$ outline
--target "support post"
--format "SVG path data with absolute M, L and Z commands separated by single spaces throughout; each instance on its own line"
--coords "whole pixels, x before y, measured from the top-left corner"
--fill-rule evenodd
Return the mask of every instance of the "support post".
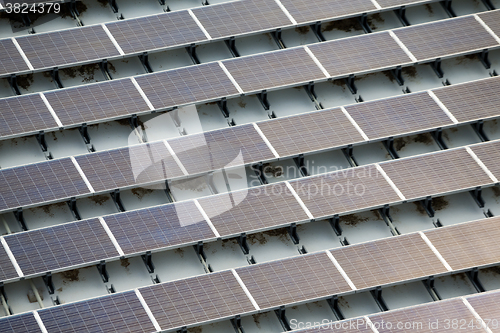
M 479 120 L 478 122 L 472 124 L 472 127 L 482 142 L 490 141 L 488 137 L 484 131 L 484 124 L 483 120 Z
M 424 199 L 425 200 L 420 201 L 423 206 L 424 209 L 427 213 L 430 218 L 434 217 L 435 213 L 435 212 L 432 206 L 432 198 L 429 196 Z
M 77 21 L 77 26 L 84 26 L 83 22 L 79 19 L 80 14 L 76 6 L 76 0 L 71 0 L 70 5 L 69 3 L 70 8 L 70 12 L 72 17 Z
M 116 1 L 117 0 L 109 0 L 110 7 L 111 7 L 114 13 L 118 13 L 119 8 L 118 7 Z
M 290 236 L 292 240 L 295 245 L 299 244 L 300 240 L 300 237 L 298 236 L 296 223 L 292 223 L 288 228 L 288 231 Z
M 41 131 L 35 136 L 39 144 L 39 145 L 47 160 L 50 160 L 54 158 L 48 150 L 48 147 L 46 142 L 45 135 L 44 131 Z
M 314 87 L 314 82 L 311 81 L 306 85 L 304 87 L 311 101 L 315 104 L 315 108 L 318 110 L 324 109 L 320 102 L 318 102 Z
M 394 147 L 394 139 L 395 138 L 391 137 L 384 141 L 383 140 L 383 144 L 386 149 L 393 160 L 394 159 L 398 159 L 399 157 L 398 153 L 397 152 Z
M 86 144 L 87 150 L 90 152 L 95 152 L 95 149 L 92 143 L 91 144 L 91 139 L 88 132 L 88 128 L 86 122 L 79 127 L 79 131 L 85 144 Z
M 321 42 L 326 41 L 326 40 L 322 32 L 322 26 L 320 21 L 319 21 L 317 22 L 316 22 L 310 26 L 314 33 L 317 39 Z
M 480 207 L 478 208 L 484 208 L 485 204 L 485 203 L 482 197 L 482 191 L 481 187 L 476 187 L 475 189 L 469 192 L 478 206 Z
M 495 10 L 496 9 L 494 5 L 492 4 L 491 0 L 482 0 L 483 3 L 487 9 L 491 11 L 491 10 Z
M 388 311 L 389 309 L 386 304 L 382 296 L 382 289 L 380 286 L 375 289 L 370 291 L 374 299 L 381 311 Z
M 444 72 L 442 71 L 441 64 L 441 58 L 438 58 L 429 64 L 437 76 L 440 79 L 444 77 Z
M 440 149 L 445 150 L 449 148 L 447 146 L 443 139 L 442 134 L 442 130 L 443 129 L 439 128 L 438 129 L 432 132 L 431 131 L 431 136 L 433 137 Z
M 238 238 L 238 243 L 243 253 L 243 254 L 248 255 L 250 250 L 248 245 L 246 233 L 242 233 Z
M 146 52 L 142 53 L 144 54 L 139 55 L 139 58 L 144 68 L 147 73 L 152 73 L 153 71 L 151 67 L 149 62 L 148 53 Z
M 264 173 L 263 167 L 263 163 L 261 162 L 252 166 L 252 169 L 255 173 L 257 177 L 263 185 L 268 184 L 268 182 Z
M 25 220 L 23 216 L 23 212 L 22 208 L 18 208 L 17 210 L 13 212 L 15 217 L 15 218 L 21 227 L 23 231 L 27 231 L 28 229 L 26 225 Z
M 55 288 L 53 283 L 52 276 L 51 272 L 47 272 L 42 278 L 46 287 L 50 295 L 54 294 Z
M 367 33 L 371 33 L 372 31 L 372 30 L 367 20 L 367 14 L 365 13 L 359 17 L 359 21 L 362 27 L 366 34 Z
M 103 59 L 99 64 L 100 69 L 104 76 L 106 80 L 111 80 L 113 79 L 109 71 L 108 64 L 108 63 L 107 59 Z
M 264 90 L 258 94 L 257 95 L 257 96 L 263 107 L 267 112 L 270 108 L 270 105 L 268 101 L 267 94 L 267 90 Z
M 281 37 L 282 32 L 280 27 L 278 29 L 272 32 L 271 33 L 272 36 L 274 40 L 280 49 L 285 49 L 286 47 Z
M 351 167 L 359 166 L 353 155 L 353 146 L 349 144 L 347 148 L 343 148 L 342 151 L 347 160 Z
M 489 60 L 489 54 L 488 49 L 485 49 L 481 51 L 482 52 L 478 54 L 478 56 L 481 62 L 486 69 L 490 69 L 491 67 L 491 63 Z
M 392 219 L 390 215 L 390 208 L 388 204 L 387 204 L 383 206 L 385 207 L 379 209 L 379 212 L 382 218 L 386 224 L 390 229 L 393 236 L 396 236 L 401 235 L 401 234 L 397 228 L 396 228 L 392 222 Z
M 60 79 L 59 72 L 58 68 L 56 67 L 54 68 L 53 68 L 51 72 L 51 76 L 55 84 L 57 89 L 60 89 L 64 88 L 64 87 Z
M 403 86 L 404 84 L 404 79 L 402 75 L 402 68 L 401 66 L 397 66 L 395 69 L 391 70 L 391 72 L 392 74 L 399 86 Z
M 104 260 L 103 260 L 98 264 L 96 266 L 101 277 L 104 283 L 107 283 L 109 280 L 109 276 L 106 268 L 106 264 Z
M 329 222 L 332 228 L 337 236 L 341 236 L 342 234 L 342 230 L 339 223 L 339 215 L 336 215 L 329 219 Z
M 210 273 L 213 272 L 213 271 L 210 265 L 207 264 L 206 260 L 207 258 L 203 248 L 203 243 L 204 242 L 200 241 L 195 245 L 194 244 L 194 248 L 198 257 L 200 261 L 203 265 L 206 272 L 206 273 Z
M 328 303 L 337 320 L 344 320 L 345 318 L 339 306 L 338 301 L 338 297 L 336 296 L 331 297 L 333 298 L 327 299 L 327 301 Z
M 431 276 L 425 280 L 422 281 L 426 289 L 434 301 L 438 301 L 442 299 L 441 298 L 436 289 L 435 290 L 434 278 L 435 277 Z
M 117 189 L 110 193 L 110 194 L 117 208 L 120 212 L 125 212 L 126 210 L 121 200 L 120 191 L 121 190 Z
M 345 78 L 345 81 L 347 86 L 353 95 L 357 93 L 357 88 L 354 82 L 355 78 L 354 74 L 352 74 L 348 76 L 350 77 Z
M 406 16 L 406 6 L 401 6 L 401 7 L 397 9 L 394 11 L 396 15 L 404 27 L 405 26 L 409 26 L 411 25 L 408 20 Z
M 466 273 L 471 282 L 476 290 L 480 293 L 485 292 L 486 290 L 479 279 L 478 272 L 478 268 L 476 267 Z
M 232 325 L 236 333 L 244 333 L 244 331 L 241 322 L 241 317 L 242 316 L 238 315 L 231 319 L 230 320 Z
M 303 154 L 301 154 L 297 157 L 293 158 L 294 161 L 301 174 L 303 177 L 307 177 L 309 174 L 307 170 L 307 168 L 305 164 L 305 159 Z
M 275 310 L 275 313 L 278 318 L 279 321 L 285 331 L 291 331 L 291 328 L 287 319 L 285 311 L 286 311 L 285 306 L 280 306 L 280 308 Z
M 11 74 L 13 75 L 9 76 L 8 81 L 11 88 L 15 95 L 21 95 L 21 93 L 19 89 L 19 87 L 17 83 L 17 78 L 15 74 Z
M 225 40 L 225 43 L 228 48 L 230 51 L 233 57 L 240 57 L 240 55 L 238 51 L 237 50 L 235 43 L 235 37 L 230 37 L 229 39 Z
M 227 101 L 226 97 L 225 97 L 218 101 L 217 100 L 217 104 L 220 110 L 225 118 L 229 118 L 230 114 L 230 113 L 227 107 Z
M 67 203 L 73 215 L 76 220 L 80 220 L 82 219 L 77 207 L 76 200 L 76 198 L 72 197 L 74 198 L 69 198 L 71 199 L 67 201 Z
M 152 255 L 151 251 L 147 251 L 144 255 L 140 255 L 143 260 L 149 273 L 154 273 L 155 267 L 152 261 Z
M 187 47 L 186 46 L 186 51 L 187 51 L 191 59 L 194 64 L 200 64 L 200 61 L 196 53 L 196 48 L 195 44 L 192 44 Z
M 169 187 L 168 180 L 166 180 L 165 183 L 165 193 L 170 203 L 173 203 L 175 201 L 173 196 L 171 192 Z
M 452 0 L 444 0 L 440 2 L 446 12 L 450 18 L 456 17 L 457 16 L 452 7 Z

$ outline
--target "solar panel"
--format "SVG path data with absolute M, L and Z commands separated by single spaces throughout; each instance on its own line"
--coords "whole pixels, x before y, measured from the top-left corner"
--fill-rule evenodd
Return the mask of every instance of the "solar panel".
M 155 108 L 164 108 L 208 100 L 215 99 L 238 94 L 238 91 L 219 65 L 216 63 L 210 63 L 206 64 L 193 66 L 152 74 L 136 77 L 136 80 L 144 92 Z
M 433 59 L 465 52 L 483 49 L 498 45 L 494 38 L 475 20 L 473 16 L 461 17 L 394 30 L 396 35 L 419 61 Z
M 309 46 L 309 48 L 319 61 L 324 66 L 331 76 L 338 76 L 351 74 L 359 72 L 389 67 L 395 67 L 399 65 L 412 62 L 408 56 L 390 35 L 386 32 L 376 33 L 315 44 Z
M 184 166 L 191 175 L 223 168 L 227 168 L 276 158 L 275 157 L 262 138 L 251 124 L 245 125 L 186 136 L 170 140 L 168 142 Z
M 422 0 L 376 0 L 379 5 L 384 9 L 394 7 L 398 7 L 406 5 L 416 4 L 428 2 L 430 1 Z
M 187 11 L 178 11 L 168 13 L 144 17 L 131 20 L 123 20 L 118 22 L 110 23 L 106 25 L 109 30 L 122 49 L 127 54 L 136 53 L 179 45 L 184 45 L 207 40 L 205 35 Z
M 472 188 L 478 186 L 493 183 L 481 168 L 467 152 L 464 148 L 460 149 L 448 150 L 425 155 L 407 158 L 386 162 L 380 164 L 383 169 L 407 199 L 415 199 L 444 193 Z
M 472 150 L 484 164 L 493 175 L 498 179 L 500 179 L 500 166 L 498 162 L 498 155 L 500 151 L 500 141 L 491 141 L 493 142 L 484 143 L 472 146 L 471 147 Z
M 108 295 L 107 296 L 80 302 L 62 305 L 46 309 L 39 310 L 38 312 L 48 332 L 55 333 L 70 333 L 91 332 L 100 333 L 115 332 L 146 333 L 155 332 L 156 330 L 139 300 L 134 291 Z
M 238 58 L 225 61 L 223 63 L 244 92 L 256 91 L 293 84 L 304 83 L 326 77 L 303 48 L 295 48 L 252 56 Z
M 500 36 L 500 10 L 496 10 L 494 11 L 490 11 L 482 13 L 477 14 L 489 27 L 497 36 Z
M 104 59 L 120 55 L 118 51 L 115 47 L 102 27 L 96 26 L 81 27 L 68 30 L 56 31 L 48 33 L 34 34 L 28 36 L 16 38 L 21 47 L 35 69 L 53 67 L 87 61 Z
M 57 128 L 58 126 L 53 117 L 41 98 L 38 94 L 21 96 L 4 99 L 0 99 L 0 137 L 33 132 L 50 128 Z
M 323 110 L 294 116 L 279 118 L 258 123 L 259 127 L 281 157 L 288 156 L 292 156 L 304 153 L 337 147 L 365 141 L 356 129 L 339 108 L 333 109 Z
M 29 67 L 24 60 L 11 39 L 0 40 L 0 75 L 24 71 L 28 71 Z
M 497 93 L 500 89 L 500 76 L 487 79 L 449 86 L 434 90 L 433 91 L 439 99 L 456 118 L 460 122 L 464 122 L 484 119 L 486 118 L 499 116 L 498 106 L 500 102 L 500 97 Z
M 397 282 L 425 277 L 435 274 L 447 272 L 445 267 L 424 241 L 418 234 L 409 234 L 407 235 L 399 236 L 336 249 L 331 251 L 333 255 L 355 286 L 359 289 L 369 288 Z
M 96 192 L 115 189 L 130 186 L 158 182 L 165 179 L 183 176 L 183 173 L 163 143 L 158 141 L 157 143 L 138 145 L 125 148 L 117 149 L 79 156 L 75 158 L 92 186 Z
M 32 313 L 20 314 L 22 315 L 11 316 L 0 318 L 0 332 L 5 333 L 35 333 L 42 332 Z
M 84 194 L 88 194 L 89 190 L 74 165 L 68 157 L 63 159 L 54 160 L 23 166 L 0 170 L 0 184 L 4 184 L 0 187 L 0 210 L 10 209 L 54 200 L 73 197 Z
M 500 235 L 500 217 L 491 218 L 447 227 L 425 232 L 428 238 L 452 268 L 457 270 L 497 263 L 500 256 L 500 250 L 498 242 Z
M 352 0 L 348 1 L 342 0 L 335 0 L 326 2 L 319 0 L 310 1 L 304 0 L 299 1 L 293 0 L 281 0 L 281 2 L 298 23 L 314 22 L 335 17 L 340 17 L 360 13 L 364 13 L 368 11 L 373 11 L 377 9 L 370 0 Z
M 428 333 L 441 332 L 456 332 L 461 330 L 468 331 L 483 332 L 485 331 L 477 328 L 481 326 L 474 316 L 460 299 L 452 299 L 420 305 L 398 310 L 391 311 L 375 315 L 369 317 L 373 324 L 379 327 L 384 327 L 377 330 L 381 333 L 402 332 Z M 475 328 L 471 329 L 468 323 L 473 323 Z M 452 325 L 457 321 L 457 325 Z M 462 325 L 462 329 L 458 328 Z
M 224 318 L 247 312 L 254 311 L 254 307 L 234 276 L 229 270 L 205 275 L 146 287 L 139 289 L 147 304 L 163 330 L 167 330 L 212 320 Z
M 110 118 L 124 116 L 136 113 L 150 110 L 145 101 L 129 79 L 117 80 L 73 88 L 53 91 L 44 94 L 61 121 L 64 125 L 79 124 Z
M 3 246 L 2 247 L 0 243 L 0 281 L 2 281 L 14 278 L 19 278 L 19 276 L 16 271 L 14 267 Z M 1 325 L 0 323 L 0 327 L 1 329 Z
M 498 305 L 500 302 L 500 291 L 494 291 L 496 292 L 483 293 L 479 295 L 467 297 L 467 300 L 472 306 L 476 312 L 485 322 L 491 330 L 491 331 L 496 333 L 500 331 L 500 327 L 498 322 L 500 317 L 500 308 Z M 480 324 L 476 322 L 476 327 Z
M 246 0 L 244 1 L 237 1 L 216 5 L 207 6 L 193 9 L 193 12 L 208 32 L 212 38 L 217 38 L 228 37 L 237 35 L 265 30 L 291 25 L 292 23 L 276 3 L 275 1 L 259 0 Z
M 119 254 L 100 223 L 98 219 L 90 219 L 37 230 L 30 231 L 7 236 L 5 238 L 21 269 L 25 275 L 35 274 L 86 263 L 90 263 L 113 257 L 118 257 Z
M 106 222 L 125 254 L 129 254 L 141 252 L 183 244 L 196 242 L 203 239 L 216 238 L 210 227 L 192 201 L 188 201 L 180 203 L 165 205 L 118 214 L 107 216 L 104 218 Z
M 375 167 L 371 166 L 351 168 L 323 175 L 291 181 L 289 182 L 315 218 L 331 216 L 346 212 L 364 209 L 400 201 L 400 198 Z
M 438 105 L 425 91 L 421 93 L 409 94 L 393 98 L 358 104 L 346 107 L 347 111 L 370 139 L 385 138 L 392 136 L 396 136 L 419 131 L 434 129 L 442 126 L 453 125 L 452 121 L 442 110 Z
M 200 199 L 199 202 L 221 236 L 232 235 L 259 229 L 267 228 L 290 223 L 308 220 L 308 216 L 297 202 L 287 187 L 284 183 L 279 183 L 273 185 L 233 192 Z
M 352 290 L 349 286 L 328 256 L 324 252 L 308 255 L 240 268 L 236 270 L 242 280 L 261 309 L 264 309 L 334 295 Z

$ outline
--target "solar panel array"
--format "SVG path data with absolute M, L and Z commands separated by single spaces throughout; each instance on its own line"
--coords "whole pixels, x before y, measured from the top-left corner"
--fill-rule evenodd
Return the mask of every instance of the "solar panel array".
M 489 324 L 488 327 L 490 327 L 492 331 L 496 333 L 499 331 L 498 318 L 500 318 L 500 308 L 497 306 L 500 302 L 500 291 L 496 291 L 485 294 L 481 294 L 476 296 L 467 297 L 467 300 L 472 306 L 478 315 Z
M 500 141 L 493 141 L 491 142 L 483 143 L 471 146 L 471 149 L 493 175 L 498 179 L 500 179 L 500 166 L 496 158 L 500 150 Z
M 42 333 L 42 332 L 32 313 L 24 314 L 2 318 L 0 320 L 0 331 L 4 333 Z
M 0 74 L 6 74 L 25 71 L 29 70 L 28 66 L 21 56 L 19 52 L 11 39 L 0 40 Z
M 477 14 L 481 20 L 483 20 L 490 29 L 498 36 L 500 36 L 500 22 L 498 18 L 500 13 L 500 10 L 497 10 L 493 11 L 485 12 Z
M 16 271 L 12 263 L 3 246 L 0 246 L 0 281 L 9 280 L 9 279 L 18 278 L 19 276 Z M 1 328 L 1 323 L 0 326 Z
M 377 0 L 377 2 L 382 8 L 399 7 L 405 5 L 417 4 L 422 3 L 428 2 L 429 1 L 417 0 Z

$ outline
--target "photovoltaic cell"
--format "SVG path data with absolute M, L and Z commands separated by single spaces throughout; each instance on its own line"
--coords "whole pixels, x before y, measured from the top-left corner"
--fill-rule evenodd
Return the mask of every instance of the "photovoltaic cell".
M 264 30 L 291 25 L 292 23 L 277 4 L 275 1 L 259 0 L 247 0 L 243 1 L 237 1 L 216 5 L 206 6 L 193 9 L 193 12 L 208 32 L 212 38 L 218 38 L 227 37 Z
M 261 137 L 252 125 L 244 125 L 209 132 L 191 135 L 174 139 L 168 141 L 170 145 L 184 166 L 187 170 L 189 174 L 196 174 L 223 168 L 227 168 L 272 159 L 275 157 Z
M 494 11 L 490 11 L 482 13 L 478 13 L 478 15 L 492 30 L 496 35 L 500 37 L 500 10 L 496 10 Z
M 106 25 L 119 45 L 126 54 L 142 52 L 157 49 L 178 45 L 183 45 L 207 40 L 205 35 L 187 11 L 178 11 L 129 20 L 123 20 L 118 22 L 110 23 Z
M 225 97 L 231 95 L 237 95 L 238 91 L 224 72 L 216 62 L 207 64 L 199 65 L 136 77 L 136 80 L 144 92 L 155 108 L 164 108 Z
M 383 169 L 407 199 L 413 199 L 467 189 L 487 184 L 491 184 L 492 181 L 468 153 L 464 148 L 460 149 L 448 150 L 430 154 L 402 159 L 386 162 L 380 164 Z
M 32 313 L 28 313 L 20 315 L 11 316 L 0 318 L 0 332 L 5 333 L 42 333 L 42 332 Z
M 435 230 L 424 232 L 431 242 L 454 270 L 476 267 L 490 264 L 497 263 L 500 257 L 500 247 L 498 240 L 500 237 L 500 217 L 492 217 L 492 218 L 441 228 Z
M 35 69 L 39 69 L 95 60 L 107 59 L 106 58 L 120 55 L 106 33 L 100 25 L 72 29 L 39 34 L 34 34 L 24 37 L 20 37 L 16 38 L 19 44 Z
M 290 181 L 290 183 L 311 213 L 316 218 L 331 216 L 346 212 L 369 208 L 400 201 L 400 198 L 374 166 L 370 165 L 361 167 L 347 169 L 319 176 L 311 177 Z
M 345 107 L 347 111 L 370 139 L 384 138 L 392 136 L 396 136 L 429 129 L 434 129 L 439 127 L 454 124 L 451 120 L 427 93 L 423 93 L 409 94 L 398 97 L 363 103 Z
M 494 141 L 485 143 L 475 145 L 471 147 L 472 150 L 485 165 L 488 169 L 498 179 L 500 179 L 500 165 L 498 162 L 498 157 L 500 153 L 500 141 Z
M 8 280 L 9 279 L 14 278 L 18 278 L 19 277 L 14 267 L 3 246 L 2 247 L 0 243 L 0 281 Z M 1 325 L 0 323 L 0 327 L 1 329 Z
M 442 301 L 429 303 L 425 305 L 415 306 L 399 310 L 391 311 L 375 315 L 369 317 L 373 324 L 383 328 L 378 329 L 379 333 L 403 332 L 428 333 L 461 331 L 458 328 L 455 330 L 451 323 L 458 322 L 457 327 L 460 327 L 465 322 L 465 331 L 486 332 L 480 328 L 480 324 L 470 311 L 460 299 L 453 299 Z M 407 325 L 403 330 L 398 327 L 397 323 L 402 323 L 402 325 Z M 471 322 L 475 325 L 475 329 L 470 329 L 469 324 Z M 437 327 L 429 325 L 437 323 Z M 392 322 L 392 326 L 386 324 Z
M 395 67 L 399 65 L 412 62 L 411 60 L 391 36 L 387 32 L 383 32 L 326 42 L 310 45 L 309 48 L 331 76 L 338 76 L 347 75 L 363 71 L 373 70 L 386 67 Z
M 0 137 L 26 133 L 58 127 L 53 117 L 39 95 L 37 94 L 33 95 L 20 96 L 4 99 L 0 99 Z
M 163 143 L 159 143 L 145 144 L 90 154 L 77 156 L 76 159 L 81 168 L 96 192 L 101 191 L 115 189 L 128 186 L 157 182 L 169 178 L 183 176 L 182 172 L 172 157 Z
M 123 116 L 150 110 L 146 103 L 132 83 L 128 78 L 123 80 L 116 80 L 90 85 L 67 89 L 58 90 L 44 94 L 63 124 L 64 125 L 78 124 L 100 120 L 108 118 Z
M 86 301 L 76 303 L 66 304 L 38 311 L 43 322 L 48 332 L 55 333 L 78 333 L 82 332 L 105 333 L 113 332 L 128 333 L 148 333 L 155 332 L 156 330 L 139 300 L 134 292 L 130 291 L 124 293 L 114 294 Z
M 0 170 L 0 184 L 4 184 L 0 187 L 0 210 L 11 208 L 15 208 L 38 203 L 67 198 L 89 193 L 89 190 L 84 181 L 69 158 L 66 158 Z
M 377 9 L 370 0 L 352 0 L 348 1 L 342 0 L 325 1 L 317 0 L 312 1 L 300 0 L 301 1 L 293 0 L 281 0 L 281 2 L 298 23 L 313 22 L 320 21 L 331 18 L 338 17 L 360 13 L 364 13 L 368 11 L 372 11 Z
M 480 23 L 475 20 L 473 16 L 466 16 L 457 18 L 444 20 L 436 22 L 394 30 L 395 34 L 419 61 L 433 59 L 449 55 L 483 49 L 498 45 L 494 38 L 488 33 Z
M 447 272 L 445 267 L 420 236 L 419 234 L 409 234 L 340 248 L 331 251 L 333 255 L 355 286 L 359 289 L 374 287 L 397 282 L 429 276 L 435 274 Z
M 228 317 L 256 310 L 230 270 L 217 273 L 214 273 L 176 281 L 141 288 L 140 291 L 163 331 L 197 323 Z
M 293 84 L 312 81 L 326 77 L 303 48 L 295 48 L 252 56 L 238 58 L 225 61 L 223 63 L 244 92 L 248 92 L 261 90 Z
M 5 238 L 21 269 L 25 275 L 41 273 L 71 266 L 84 264 L 119 256 L 119 254 L 100 223 L 98 219 L 90 219 L 37 230 L 30 231 L 7 236 Z
M 325 252 L 316 254 L 308 255 L 240 268 L 236 270 L 242 280 L 261 309 L 264 309 L 307 300 L 333 295 L 352 290 Z
M 455 117 L 460 122 L 464 122 L 484 119 L 491 117 L 496 117 L 500 115 L 498 107 L 500 103 L 500 95 L 496 92 L 500 91 L 500 77 L 496 76 L 488 79 L 471 82 L 449 86 L 433 90 L 435 94 L 439 99 Z
M 277 184 L 251 189 L 222 194 L 205 198 L 199 199 L 199 202 L 221 236 L 233 235 L 260 229 L 307 220 L 309 218 L 284 183 L 277 183 Z
M 467 300 L 472 306 L 479 315 L 488 325 L 492 332 L 496 333 L 500 332 L 500 328 L 498 323 L 500 316 L 500 307 L 497 305 L 500 304 L 500 291 L 496 291 L 489 293 L 483 293 L 479 295 L 475 296 L 468 297 Z M 476 326 L 480 326 L 477 323 Z
M 104 218 L 106 222 L 125 254 L 130 254 L 192 242 L 216 237 L 192 201 L 182 203 L 172 204 L 118 214 L 108 216 Z
M 309 152 L 332 148 L 365 141 L 356 129 L 339 108 L 333 109 L 323 110 L 294 116 L 279 118 L 258 123 L 259 127 L 281 157 L 296 155 Z
M 24 71 L 30 70 L 26 63 L 21 56 L 19 52 L 14 44 L 11 39 L 0 40 L 0 75 Z

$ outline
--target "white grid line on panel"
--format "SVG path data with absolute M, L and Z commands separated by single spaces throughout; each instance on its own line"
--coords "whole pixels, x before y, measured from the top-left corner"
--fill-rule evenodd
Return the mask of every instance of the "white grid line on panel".
M 231 74 L 225 66 L 221 61 L 218 61 L 218 63 L 221 68 L 233 84 L 240 94 L 244 94 L 244 92 L 242 89 Z
M 382 6 L 380 6 L 380 4 L 375 0 L 371 0 L 371 1 L 376 8 L 380 10 L 381 8 L 382 10 Z
M 485 322 L 468 301 L 465 297 L 461 297 L 462 301 L 464 304 L 478 321 L 482 322 L 481 323 L 482 328 L 486 330 L 488 333 L 492 333 L 491 329 L 488 326 Z
M 27 65 L 30 70 L 34 70 L 34 68 L 31 63 L 27 57 L 19 44 L 16 39 L 12 37 L 11 40 L 20 54 L 23 59 Z
M 404 44 L 397 36 L 392 30 L 390 30 L 388 31 L 390 35 L 401 48 L 408 56 L 415 64 L 418 60 L 417 59 Z
M 401 200 L 406 201 L 406 199 L 405 197 L 395 184 L 389 177 L 379 164 L 378 163 L 374 165 L 377 169 L 389 184 L 397 194 L 400 198 Z
M 271 144 L 270 142 L 261 130 L 256 123 L 252 123 L 255 129 L 261 137 L 262 139 L 263 140 L 274 155 L 276 158 L 280 158 L 279 154 L 277 152 Z
M 490 178 L 494 183 L 498 183 L 498 180 L 493 174 L 479 158 L 472 150 L 470 147 L 466 146 L 465 148 L 466 150 L 469 154 L 483 170 Z
M 217 238 L 220 238 L 220 234 L 219 233 L 211 221 L 209 217 L 203 209 L 201 205 L 199 203 L 197 199 L 194 199 L 194 202 L 196 206 L 206 221 Z
M 297 25 L 297 22 L 285 7 L 281 2 L 280 0 L 275 0 L 276 4 L 278 5 L 285 15 L 286 15 L 293 25 Z
M 101 26 L 107 35 L 108 36 L 115 47 L 120 54 L 120 55 L 124 56 L 125 55 L 124 51 L 123 51 L 114 37 L 104 23 L 102 23 Z
M 371 329 L 374 333 L 379 333 L 378 329 L 377 329 L 373 323 L 369 318 L 368 316 L 364 316 L 363 318 L 365 319 L 366 323 Z
M 231 269 L 231 271 L 234 276 L 241 287 L 244 291 L 247 296 L 255 308 L 256 310 L 260 311 L 260 307 L 259 306 L 244 283 L 240 277 L 235 270 L 236 269 Z
M 162 330 L 159 324 L 153 314 L 151 310 L 144 299 L 142 295 L 138 289 L 134 289 L 134 291 L 139 300 L 148 316 L 153 324 L 157 332 L 158 331 L 162 331 Z
M 15 269 L 17 273 L 20 278 L 24 277 L 24 274 L 21 269 L 18 263 L 6 241 L 4 237 L 0 237 L 0 241 L 2 244 L 5 250 Z
M 315 63 L 321 70 L 326 77 L 331 77 L 331 76 L 324 66 L 321 63 L 307 46 L 303 46 L 303 47 Z
M 363 138 L 365 141 L 369 141 L 369 138 L 364 132 L 361 128 L 347 111 L 342 105 L 340 108 L 343 113 L 348 119 L 351 123 L 356 129 Z
M 476 20 L 477 21 L 481 24 L 490 35 L 500 44 L 500 37 L 496 35 L 494 31 L 476 14 L 473 15 Z
M 343 277 L 351 288 L 353 290 L 357 290 L 357 289 L 354 284 L 348 276 L 347 274 L 334 257 L 332 253 L 328 250 L 324 251 L 333 263 L 339 272 Z
M 195 22 L 205 35 L 206 36 L 208 40 L 212 40 L 212 38 L 208 32 L 199 20 L 192 11 L 191 9 L 188 9 L 188 12 L 191 17 L 192 17 Z
M 182 163 L 170 145 L 167 140 L 163 140 L 163 142 L 169 152 L 174 160 L 177 164 L 179 168 L 180 168 L 184 175 L 189 175 L 188 171 L 187 170 Z
M 431 242 L 423 232 L 419 231 L 418 233 L 425 242 L 438 258 L 446 268 L 449 271 L 453 271 L 453 270 L 449 264 L 448 264 L 444 258 L 434 246 Z
M 32 311 L 34 317 L 36 321 L 39 326 L 39 327 L 42 332 L 43 333 L 48 333 L 48 332 L 40 316 L 37 311 Z
M 439 106 L 448 116 L 453 122 L 454 124 L 458 124 L 458 120 L 455 117 L 448 109 L 439 99 L 432 90 L 429 90 L 427 91 L 429 95 Z
M 70 158 L 72 162 L 76 168 L 82 178 L 86 184 L 91 193 L 95 193 L 95 192 L 92 186 L 81 168 L 75 158 L 76 157 L 70 156 Z
M 303 209 L 311 221 L 312 219 L 313 221 L 314 217 L 312 214 L 301 199 L 300 198 L 294 189 L 288 181 L 285 181 L 285 183 L 288 188 L 299 204 Z
M 98 217 L 99 221 L 106 232 L 111 241 L 115 247 L 117 251 L 121 257 L 125 256 L 125 255 L 121 247 L 117 241 L 115 237 L 109 227 L 105 221 L 102 217 Z
M 155 110 L 154 106 L 153 105 L 148 98 L 134 77 L 132 77 L 130 78 L 133 84 L 136 88 L 150 109 L 151 110 Z
M 53 117 L 60 129 L 61 127 L 62 129 L 63 125 L 59 118 L 52 107 L 47 99 L 43 93 L 39 93 L 39 95 L 46 106 Z

